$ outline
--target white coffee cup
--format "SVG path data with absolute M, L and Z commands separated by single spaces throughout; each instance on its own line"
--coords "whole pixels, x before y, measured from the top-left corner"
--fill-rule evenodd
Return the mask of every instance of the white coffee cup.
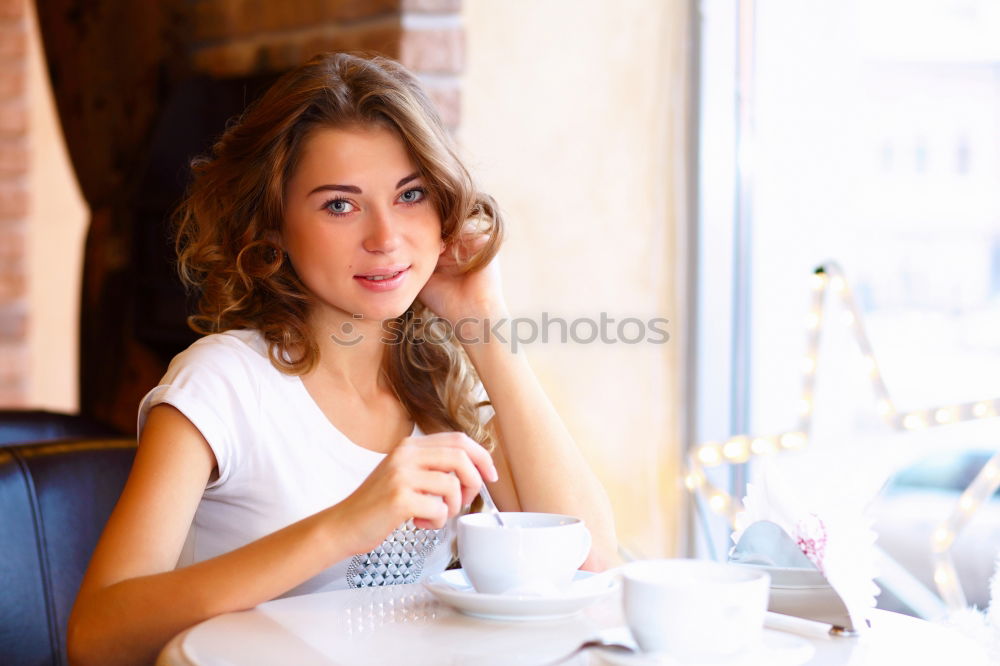
M 521 512 L 502 512 L 501 517 L 505 526 L 499 526 L 492 514 L 478 513 L 461 516 L 458 521 L 458 551 L 464 572 L 477 592 L 489 594 L 515 594 L 546 596 L 564 591 L 572 581 L 574 574 L 586 559 L 591 547 L 591 536 L 583 521 L 575 517 L 556 514 Z
M 761 640 L 769 594 L 770 578 L 766 572 L 708 561 L 688 559 L 634 561 L 623 568 L 623 599 L 625 619 L 636 641 L 644 652 L 665 653 L 682 660 L 726 657 L 756 646 Z

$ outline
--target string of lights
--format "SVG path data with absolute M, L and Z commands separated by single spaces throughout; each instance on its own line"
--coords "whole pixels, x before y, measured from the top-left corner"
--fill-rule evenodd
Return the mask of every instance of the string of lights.
M 933 531 L 931 540 L 932 556 L 934 567 L 934 582 L 947 606 L 953 610 L 965 608 L 967 604 L 950 552 L 957 536 L 989 497 L 1000 487 L 1000 453 L 997 453 L 986 463 L 960 497 L 955 508 L 949 517 Z
M 915 431 L 958 423 L 996 417 L 1000 408 L 1000 398 L 907 411 L 898 410 L 890 396 L 865 329 L 862 317 L 842 270 L 836 263 L 827 263 L 816 268 L 811 278 L 812 303 L 805 320 L 807 335 L 807 351 L 801 362 L 803 380 L 797 429 L 772 434 L 756 435 L 747 433 L 735 435 L 724 441 L 711 441 L 696 445 L 688 455 L 684 483 L 688 490 L 704 501 L 715 513 L 726 516 L 732 524 L 740 505 L 724 490 L 710 483 L 704 469 L 722 465 L 746 463 L 755 456 L 763 457 L 804 448 L 808 444 L 811 427 L 821 331 L 825 324 L 824 313 L 827 295 L 831 292 L 842 301 L 843 323 L 852 333 L 862 355 L 875 396 L 877 412 L 886 424 L 898 431 Z M 953 515 L 934 531 L 931 544 L 934 562 L 934 579 L 943 599 L 953 608 L 965 608 L 965 600 L 949 553 L 955 537 L 987 498 L 1000 487 L 1000 452 L 987 464 L 961 496 Z

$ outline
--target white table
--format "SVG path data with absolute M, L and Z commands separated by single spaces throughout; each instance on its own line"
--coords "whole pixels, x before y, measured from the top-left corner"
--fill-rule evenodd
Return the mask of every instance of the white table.
M 315 594 L 271 601 L 249 611 L 226 614 L 206 621 L 178 635 L 162 650 L 159 666 L 210 666 L 295 664 L 299 666 L 324 665 L 418 665 L 537 666 L 565 655 L 600 631 L 623 626 L 619 593 L 614 593 L 570 619 L 533 622 L 504 622 L 470 618 L 440 603 L 419 584 Z M 876 610 L 872 629 L 858 638 L 830 637 L 822 625 L 769 613 L 767 626 L 804 637 L 816 647 L 810 666 L 985 665 L 989 664 L 982 647 L 949 628 L 897 614 Z M 600 664 L 597 655 L 586 653 L 566 664 Z

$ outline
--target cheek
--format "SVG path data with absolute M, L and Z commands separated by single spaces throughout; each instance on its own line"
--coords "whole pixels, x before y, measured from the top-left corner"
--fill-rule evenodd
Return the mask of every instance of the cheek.
M 409 246 L 411 252 L 426 257 L 427 253 L 432 253 L 436 256 L 440 253 L 443 242 L 441 235 L 441 225 L 436 213 L 426 212 L 418 215 L 414 214 L 407 218 L 401 220 L 401 228 L 406 229 L 403 233 L 404 243 Z
M 428 244 L 432 246 L 439 252 L 445 247 L 444 241 L 442 237 L 442 225 L 436 212 L 427 216 L 429 217 L 424 223 L 422 230 L 422 237 L 427 239 Z
M 422 237 L 422 241 L 421 246 L 424 252 L 432 258 L 432 264 L 436 265 L 438 258 L 443 255 L 446 249 L 446 245 L 444 241 L 441 237 L 440 224 L 430 225 L 427 231 Z
M 349 251 L 349 247 L 352 240 L 344 229 L 337 229 L 321 223 L 308 225 L 303 229 L 293 229 L 286 236 L 286 243 L 290 251 L 294 250 L 299 257 L 316 257 L 342 255 Z

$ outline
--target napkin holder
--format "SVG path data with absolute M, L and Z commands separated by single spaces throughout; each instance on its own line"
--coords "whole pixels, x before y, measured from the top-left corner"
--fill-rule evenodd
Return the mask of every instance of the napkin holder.
M 771 578 L 770 593 L 768 611 L 830 624 L 832 634 L 854 634 L 855 628 L 846 605 L 823 574 L 801 551 L 785 530 L 772 521 L 757 521 L 747 528 L 729 554 L 729 563 L 768 572 Z

